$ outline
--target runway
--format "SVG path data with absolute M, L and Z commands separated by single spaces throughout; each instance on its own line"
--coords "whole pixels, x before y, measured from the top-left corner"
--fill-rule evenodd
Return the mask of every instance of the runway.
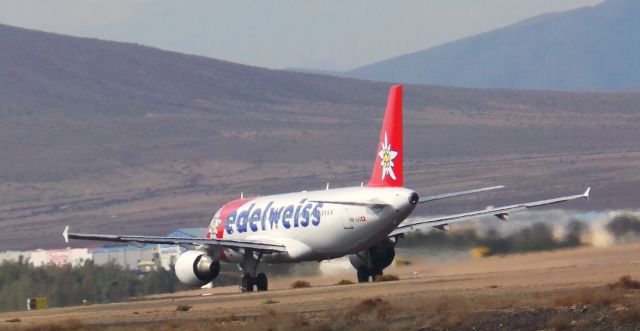
M 300 322 L 305 327 L 328 326 L 335 329 L 351 328 L 350 316 L 356 316 L 360 323 L 391 323 L 401 329 L 427 326 L 436 328 L 449 325 L 436 319 L 439 315 L 456 316 L 463 321 L 449 321 L 450 327 L 463 329 L 477 323 L 488 327 L 491 317 L 535 311 L 539 319 L 544 317 L 543 325 L 547 325 L 558 314 L 567 309 L 563 303 L 579 291 L 600 287 L 614 282 L 624 275 L 629 275 L 634 279 L 640 278 L 640 243 L 604 248 L 585 247 L 560 251 L 500 256 L 451 262 L 417 262 L 409 266 L 387 269 L 385 273 L 399 276 L 399 281 L 346 285 L 334 285 L 342 279 L 355 280 L 354 273 L 328 277 L 322 276 L 299 278 L 311 282 L 312 288 L 291 289 L 289 285 L 299 277 L 270 278 L 270 292 L 240 293 L 236 286 L 188 291 L 165 295 L 158 295 L 120 303 L 48 309 L 44 311 L 0 313 L 0 327 L 6 329 L 35 327 L 59 323 L 77 323 L 82 328 L 102 328 L 177 327 L 184 329 L 197 329 L 204 325 L 223 328 L 230 324 L 260 328 L 270 325 L 283 326 Z M 620 304 L 632 306 L 639 295 L 634 291 L 622 293 Z M 177 306 L 190 306 L 189 311 L 178 311 Z M 601 309 L 613 309 L 613 302 Z M 400 323 L 394 319 L 400 315 L 404 316 Z M 375 317 L 367 316 L 369 310 L 375 313 Z M 6 322 L 17 318 L 21 322 Z M 527 320 L 520 316 L 517 320 Z

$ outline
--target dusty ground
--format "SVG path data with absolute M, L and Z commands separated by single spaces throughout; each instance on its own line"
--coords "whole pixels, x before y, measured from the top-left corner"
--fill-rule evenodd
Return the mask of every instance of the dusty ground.
M 290 285 L 296 278 L 270 279 L 270 292 L 241 294 L 236 287 L 222 287 L 155 296 L 129 302 L 0 314 L 0 328 L 40 329 L 47 328 L 51 330 L 104 328 L 109 329 L 212 329 L 236 326 L 254 329 L 368 329 L 374 327 L 398 329 L 577 329 L 636 329 L 640 319 L 640 292 L 632 286 L 606 287 L 625 275 L 640 279 L 640 243 L 606 248 L 585 248 L 451 262 L 415 263 L 409 266 L 386 269 L 388 274 L 399 275 L 400 281 L 347 285 L 334 285 L 342 279 L 355 280 L 353 273 L 330 277 L 309 277 L 312 288 L 291 289 Z M 177 306 L 190 306 L 189 311 L 178 311 Z

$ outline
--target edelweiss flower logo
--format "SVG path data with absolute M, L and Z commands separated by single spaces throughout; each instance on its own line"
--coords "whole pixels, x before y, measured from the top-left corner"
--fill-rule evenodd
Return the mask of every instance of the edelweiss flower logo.
M 209 231 L 212 236 L 215 234 L 216 234 L 217 230 L 218 229 L 222 222 L 220 218 L 216 218 L 210 225 Z
M 388 142 L 387 134 L 385 131 L 384 141 L 381 145 L 381 149 L 378 155 L 381 159 L 382 173 L 382 179 L 383 181 L 387 173 L 393 180 L 397 180 L 395 174 L 393 170 L 394 164 L 393 160 L 397 157 L 398 153 L 395 151 L 391 150 L 391 146 Z

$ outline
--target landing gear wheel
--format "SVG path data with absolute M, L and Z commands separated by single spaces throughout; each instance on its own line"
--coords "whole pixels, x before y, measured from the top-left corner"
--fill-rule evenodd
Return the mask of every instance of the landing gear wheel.
M 263 273 L 259 273 L 256 278 L 255 281 L 257 288 L 258 291 L 267 291 L 268 289 L 268 280 L 265 274 Z
M 357 269 L 357 278 L 359 283 L 368 282 L 369 280 L 370 271 L 369 270 L 367 267 L 362 266 Z
M 253 280 L 250 274 L 246 273 L 242 276 L 240 287 L 242 292 L 249 292 L 253 291 Z

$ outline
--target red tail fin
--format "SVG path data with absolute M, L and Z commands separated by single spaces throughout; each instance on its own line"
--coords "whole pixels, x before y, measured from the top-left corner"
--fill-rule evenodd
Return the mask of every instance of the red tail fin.
M 379 139 L 378 150 L 374 164 L 372 175 L 367 185 L 370 187 L 403 187 L 403 146 L 402 103 L 402 85 L 391 86 L 390 90 L 383 124 Z

